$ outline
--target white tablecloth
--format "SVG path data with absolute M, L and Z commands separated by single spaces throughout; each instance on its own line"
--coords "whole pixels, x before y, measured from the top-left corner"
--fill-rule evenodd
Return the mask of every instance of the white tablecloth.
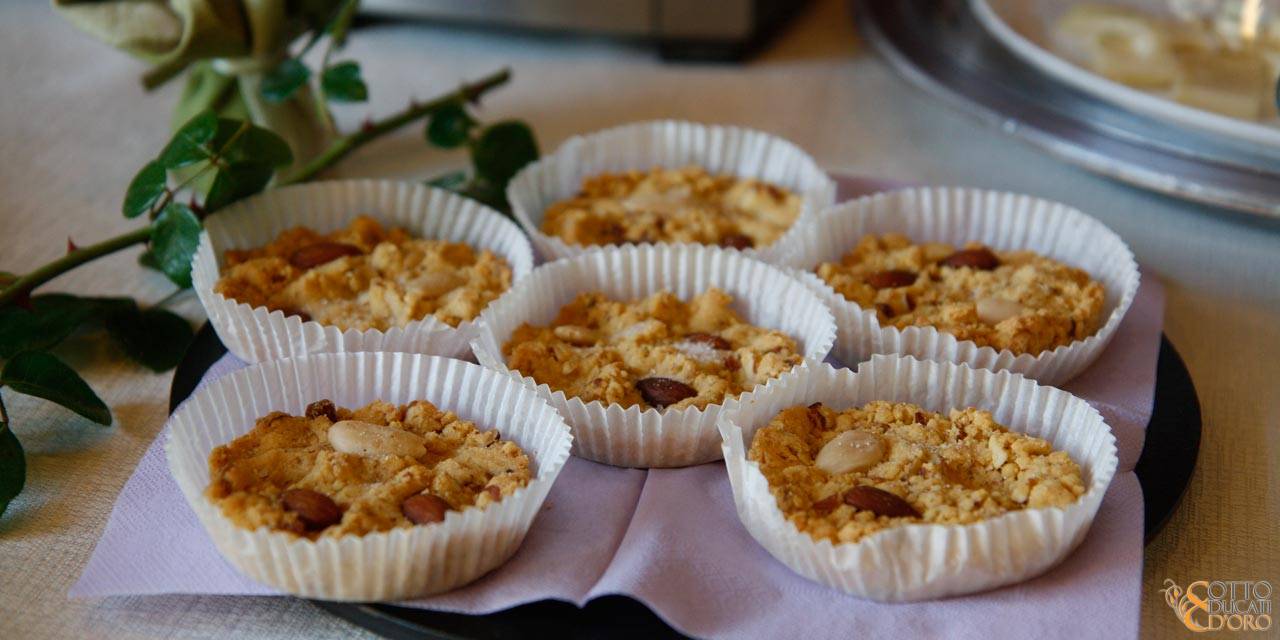
M 858 40 L 844 1 L 815 2 L 764 54 L 745 66 L 662 64 L 648 47 L 586 39 L 516 35 L 418 25 L 382 26 L 357 33 L 347 53 L 363 63 L 373 101 L 340 109 L 340 120 L 351 125 L 368 113 L 388 113 L 412 97 L 426 97 L 504 65 L 514 67 L 514 81 L 484 101 L 484 118 L 521 117 L 532 123 L 545 149 L 572 134 L 641 119 L 668 117 L 747 125 L 797 141 L 830 168 L 923 182 L 1016 190 L 1070 203 L 1104 220 L 1130 243 L 1147 271 L 1168 284 L 1167 333 L 1185 358 L 1198 388 L 1206 422 L 1199 465 L 1183 506 L 1146 553 L 1142 635 L 1163 638 L 1184 631 L 1157 591 L 1166 580 L 1280 579 L 1277 453 L 1280 449 L 1280 227 L 1131 189 L 1065 165 L 938 103 L 899 78 Z M 113 408 L 116 425 L 103 429 L 52 405 L 5 393 L 6 402 L 28 456 L 27 488 L 0 520 L 0 628 L 24 637 L 57 638 L 86 636 L 323 638 L 356 636 L 362 631 L 291 599 L 165 597 L 69 601 L 66 594 L 92 549 L 118 491 L 165 418 L 170 374 L 148 374 L 97 341 L 73 340 L 60 349 Z M 145 95 L 137 81 L 142 65 L 99 44 L 56 17 L 45 1 L 31 0 L 0 5 L 0 270 L 27 271 L 61 254 L 68 236 L 83 244 L 133 228 L 118 212 L 121 195 L 133 172 L 160 149 L 178 86 Z M 336 175 L 420 178 L 459 164 L 464 157 L 428 149 L 416 128 L 361 150 Z M 45 290 L 131 295 L 152 303 L 173 292 L 163 277 L 137 269 L 133 249 L 57 280 Z M 189 293 L 175 304 L 195 322 L 201 314 Z

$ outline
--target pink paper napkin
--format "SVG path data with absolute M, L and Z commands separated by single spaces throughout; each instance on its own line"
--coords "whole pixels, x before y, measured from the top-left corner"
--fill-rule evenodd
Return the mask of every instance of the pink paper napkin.
M 454 612 L 486 613 L 549 597 L 581 604 L 604 594 L 624 594 L 639 599 L 683 633 L 708 637 L 774 637 L 843 638 L 860 636 L 1031 637 L 1058 638 L 1135 636 L 1138 628 L 1143 535 L 1141 490 L 1131 469 L 1140 452 L 1153 394 L 1163 303 L 1161 284 L 1147 278 L 1115 340 L 1100 361 L 1068 387 L 1093 403 L 1105 416 L 1119 440 L 1121 465 L 1086 541 L 1064 563 L 1033 581 L 981 594 L 924 603 L 887 605 L 855 599 L 797 576 L 766 553 L 738 522 L 722 462 L 675 470 L 622 470 L 574 458 L 569 461 L 518 554 L 509 562 L 479 581 L 453 592 L 404 604 Z M 79 597 L 180 593 L 269 595 L 275 592 L 240 575 L 220 557 L 169 475 L 163 452 L 164 432 L 147 452 L 119 497 L 98 546 L 69 595 Z M 207 373 L 206 382 L 244 365 L 227 355 Z

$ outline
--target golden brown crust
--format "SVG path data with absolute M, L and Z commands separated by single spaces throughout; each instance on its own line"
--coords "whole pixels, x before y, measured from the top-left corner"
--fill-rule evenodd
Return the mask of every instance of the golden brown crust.
M 380 400 L 354 410 L 308 411 L 308 417 L 275 412 L 259 419 L 251 431 L 213 450 L 209 459 L 211 481 L 206 494 L 234 524 L 247 529 L 266 527 L 313 538 L 363 534 L 413 526 L 402 510 L 403 501 L 415 495 L 436 495 L 455 510 L 488 506 L 527 484 L 531 477 L 528 457 L 516 443 L 500 439 L 498 430 L 479 431 L 474 424 L 422 400 L 398 406 Z M 425 454 L 415 457 L 400 455 L 363 455 L 338 451 L 328 436 L 334 424 L 347 419 L 387 426 L 414 434 L 425 443 Z M 314 491 L 334 501 L 342 512 L 341 521 L 320 531 L 309 530 L 298 513 L 286 507 L 284 493 L 299 489 Z
M 1064 452 L 1053 450 L 1047 441 L 1008 430 L 994 421 L 989 412 L 971 408 L 952 411 L 946 416 L 924 410 L 914 404 L 876 401 L 859 408 L 836 410 L 821 405 L 789 407 L 755 434 L 747 457 L 758 464 L 781 511 L 799 530 L 820 541 L 855 542 L 882 529 L 912 524 L 967 524 L 1025 508 L 1063 507 L 1075 501 L 1086 491 L 1079 466 Z M 850 430 L 875 443 L 878 453 L 857 469 L 831 474 L 816 461 L 826 444 Z M 878 515 L 874 509 L 896 514 L 907 513 L 878 506 L 900 502 L 919 515 Z M 888 500 L 866 500 L 867 487 L 892 494 Z
M 300 227 L 284 231 L 264 247 L 247 250 L 230 250 L 225 253 L 226 267 L 214 290 L 235 301 L 281 311 L 345 329 L 387 329 L 432 316 L 452 327 L 476 317 L 485 306 L 510 287 L 512 271 L 504 259 L 487 250 L 477 252 L 466 244 L 413 238 L 400 228 L 385 229 L 374 219 L 360 215 L 346 228 L 325 235 Z
M 732 297 L 714 287 L 684 303 L 669 292 L 658 292 L 642 300 L 626 302 L 610 300 L 602 293 L 584 293 L 561 309 L 552 326 L 521 325 L 503 348 L 510 368 L 584 401 L 677 408 L 715 404 L 751 389 L 799 364 L 803 359 L 794 340 L 783 333 L 746 324 L 730 306 Z M 669 383 L 654 384 L 646 390 L 641 380 L 663 378 L 692 390 L 692 395 L 672 390 L 680 388 Z
M 846 299 L 866 309 L 875 309 L 882 325 L 903 328 L 925 324 L 977 344 L 1014 352 L 1034 354 L 1092 336 L 1101 323 L 1105 290 L 1084 271 L 1027 251 L 987 252 L 984 246 L 972 242 L 959 251 L 944 243 L 914 244 L 902 234 L 863 237 L 855 248 L 838 261 L 820 264 L 815 272 Z M 999 264 L 992 269 L 984 268 L 983 254 L 995 256 Z
M 801 212 L 801 197 L 773 184 L 725 175 L 712 175 L 698 166 L 672 170 L 656 167 L 649 170 L 614 174 L 607 173 L 585 179 L 581 190 L 575 197 L 554 203 L 545 211 L 541 230 L 571 244 L 598 245 L 649 242 L 688 242 L 741 248 L 766 246 L 778 240 L 795 221 Z

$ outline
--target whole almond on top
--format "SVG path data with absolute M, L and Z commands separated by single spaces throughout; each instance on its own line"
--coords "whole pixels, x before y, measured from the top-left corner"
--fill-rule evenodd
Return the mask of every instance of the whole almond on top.
M 424 274 L 412 283 L 422 297 L 427 298 L 439 297 L 457 288 L 466 282 L 463 277 L 452 272 L 446 271 L 437 271 Z
M 826 443 L 814 458 L 814 465 L 830 474 L 835 475 L 866 469 L 879 463 L 884 457 L 885 449 L 879 438 L 868 432 L 852 429 L 840 434 Z
M 413 523 L 421 525 L 430 524 L 443 521 L 447 512 L 450 508 L 448 503 L 441 498 L 431 494 L 416 494 L 405 499 L 401 504 L 402 513 Z
M 342 511 L 334 501 L 326 495 L 310 489 L 289 489 L 282 494 L 282 501 L 286 510 L 296 513 L 308 530 L 320 530 L 339 522 L 342 517 Z
M 854 486 L 843 495 L 843 502 L 859 510 L 870 511 L 880 516 L 897 517 L 913 517 L 918 518 L 922 515 L 910 504 L 895 494 L 867 485 Z
M 904 287 L 915 283 L 917 276 L 915 272 L 906 270 L 894 269 L 875 272 L 868 275 L 866 279 L 867 284 L 877 289 Z
M 842 501 L 841 496 L 837 493 L 817 501 L 812 504 L 812 508 L 819 513 L 827 513 L 837 508 Z
M 822 411 L 823 406 L 821 402 L 815 402 L 807 407 L 807 417 L 812 428 L 816 430 L 825 430 L 827 427 L 827 422 L 825 416 Z
M 941 266 L 957 268 L 968 267 L 980 270 L 992 270 L 998 267 L 1000 262 L 997 256 L 987 248 L 976 248 L 957 251 L 937 263 Z
M 697 395 L 696 390 L 682 382 L 668 378 L 656 377 L 642 379 L 637 381 L 636 386 L 642 397 L 647 403 L 658 408 L 663 408 L 667 406 Z
M 706 333 L 690 333 L 685 336 L 685 340 L 707 345 L 718 350 L 729 350 L 733 348 L 727 340 L 722 337 Z
M 422 436 L 407 430 L 391 426 L 380 425 L 357 420 L 342 420 L 330 425 L 327 434 L 330 445 L 338 452 L 373 457 L 392 455 L 414 458 L 419 458 L 426 454 L 426 439 Z
M 997 324 L 1007 319 L 1021 315 L 1025 309 L 1020 303 L 1000 297 L 989 296 L 975 300 L 975 310 L 978 317 L 982 322 L 993 325 Z
M 332 261 L 345 256 L 358 255 L 364 253 L 357 247 L 349 244 L 325 241 L 302 247 L 294 252 L 289 259 L 291 265 L 300 269 L 310 269 Z
M 552 332 L 558 338 L 575 346 L 593 346 L 597 341 L 597 336 L 595 332 L 589 328 L 577 325 L 561 325 L 553 328 Z
M 324 416 L 331 422 L 337 421 L 337 417 L 336 408 L 332 401 L 327 399 L 323 399 L 311 403 L 306 407 L 305 414 L 308 419 Z
M 730 234 L 723 237 L 719 242 L 720 246 L 742 250 L 754 247 L 754 241 L 751 237 L 744 234 Z

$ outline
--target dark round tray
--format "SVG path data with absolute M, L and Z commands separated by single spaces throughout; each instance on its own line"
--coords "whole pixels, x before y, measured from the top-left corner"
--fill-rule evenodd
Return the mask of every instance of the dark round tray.
M 544 600 L 485 615 L 468 615 L 438 612 L 377 603 L 365 604 L 312 601 L 315 606 L 388 638 L 486 639 L 563 638 L 685 638 L 640 602 L 624 596 L 606 596 L 593 600 L 581 608 L 567 602 Z M 1198 399 L 1187 368 L 1167 338 L 1162 338 L 1157 367 L 1157 380 L 1153 412 L 1148 428 L 1144 448 L 1135 468 L 1144 496 L 1146 543 L 1152 541 L 1176 508 L 1194 471 L 1201 435 L 1201 417 Z M 207 370 L 227 352 L 211 326 L 206 323 L 199 331 L 174 375 L 170 397 L 170 413 L 193 392 Z

